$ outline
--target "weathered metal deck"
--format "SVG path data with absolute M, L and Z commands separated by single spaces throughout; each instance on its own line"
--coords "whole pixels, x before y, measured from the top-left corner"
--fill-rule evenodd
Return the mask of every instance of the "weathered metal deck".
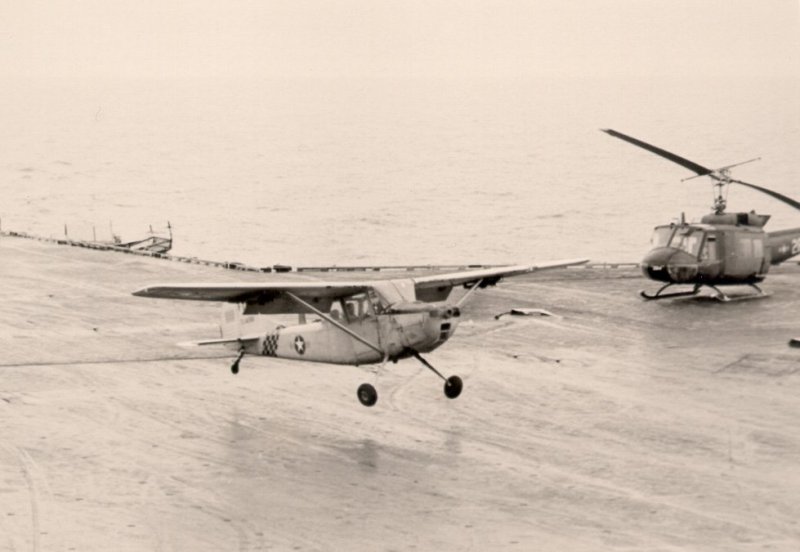
M 361 369 L 246 357 L 239 376 L 229 374 L 230 355 L 214 349 L 182 349 L 175 343 L 216 335 L 216 306 L 132 298 L 132 290 L 152 282 L 309 278 L 304 274 L 268 275 L 58 246 L 38 241 L 0 238 L 0 371 L 0 550 L 796 550 L 800 544 L 800 352 L 786 343 L 800 333 L 800 271 L 797 266 L 778 267 L 764 282 L 771 298 L 727 305 L 704 300 L 645 304 L 636 295 L 648 283 L 632 268 L 541 272 L 477 294 L 453 340 L 428 358 L 443 372 L 463 376 L 466 390 L 455 402 L 443 397 L 439 380 L 413 360 L 393 365 L 375 381 L 381 399 L 373 409 L 362 408 L 355 396 L 356 385 L 373 377 Z M 537 318 L 493 317 L 513 307 L 543 308 L 557 316 Z

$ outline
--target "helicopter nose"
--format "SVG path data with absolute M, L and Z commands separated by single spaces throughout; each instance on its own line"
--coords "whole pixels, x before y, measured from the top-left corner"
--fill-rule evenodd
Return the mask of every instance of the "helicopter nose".
M 642 272 L 649 278 L 660 281 L 677 283 L 690 282 L 697 276 L 698 270 L 697 259 L 683 250 L 669 247 L 660 247 L 649 252 L 641 262 Z
M 673 281 L 677 283 L 689 283 L 693 282 L 699 271 L 697 263 L 688 263 L 684 264 L 670 263 L 668 266 L 668 272 Z
M 666 247 L 660 247 L 648 252 L 640 264 L 643 274 L 647 277 L 654 280 L 669 282 L 670 278 L 667 269 L 667 265 L 670 259 L 675 253 L 674 249 Z

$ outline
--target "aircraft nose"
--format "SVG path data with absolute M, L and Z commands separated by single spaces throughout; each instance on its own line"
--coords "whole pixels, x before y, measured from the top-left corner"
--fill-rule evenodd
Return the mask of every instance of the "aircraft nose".
M 665 266 L 669 261 L 679 250 L 668 247 L 658 247 L 648 252 L 642 261 L 642 265 L 653 266 L 655 267 L 660 266 Z
M 647 254 L 641 263 L 642 270 L 645 276 L 655 280 L 679 283 L 690 282 L 698 275 L 698 263 L 696 258 L 682 250 L 669 247 L 661 247 L 653 250 Z
M 440 308 L 434 309 L 430 311 L 430 315 L 432 319 L 440 318 L 445 321 L 453 318 L 457 318 L 461 315 L 459 306 L 447 306 Z
M 687 254 L 674 256 L 670 261 L 667 267 L 668 272 L 673 281 L 677 283 L 691 283 L 697 275 L 699 271 L 697 260 Z
M 449 339 L 455 331 L 460 320 L 460 312 L 458 307 L 448 307 L 449 313 L 445 311 L 438 316 L 430 316 L 425 326 L 425 333 L 427 344 L 424 346 L 425 350 L 431 350 L 439 346 Z M 419 346 L 417 350 L 423 350 Z
M 640 264 L 643 274 L 650 279 L 668 282 L 670 278 L 667 268 L 668 263 L 675 252 L 674 249 L 666 247 L 659 247 L 647 253 Z

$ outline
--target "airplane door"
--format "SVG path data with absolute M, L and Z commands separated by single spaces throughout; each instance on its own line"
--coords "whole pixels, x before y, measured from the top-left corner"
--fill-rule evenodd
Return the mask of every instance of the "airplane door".
M 380 347 L 381 343 L 378 318 L 373 300 L 365 293 L 356 295 L 343 299 L 344 313 L 348 327 L 366 340 Z M 378 353 L 371 348 L 357 341 L 353 341 L 354 356 L 357 362 L 373 362 Z

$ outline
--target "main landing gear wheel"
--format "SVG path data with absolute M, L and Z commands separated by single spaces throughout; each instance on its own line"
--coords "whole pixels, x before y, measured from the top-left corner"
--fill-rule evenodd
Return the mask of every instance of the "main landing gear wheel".
M 444 386 L 444 393 L 448 399 L 453 399 L 457 398 L 460 394 L 463 388 L 463 383 L 460 377 L 456 375 L 448 377 Z
M 234 375 L 238 374 L 239 370 L 239 365 L 241 360 L 244 355 L 244 350 L 240 350 L 239 354 L 231 366 L 231 371 Z
M 445 382 L 444 389 L 445 396 L 450 399 L 455 399 L 460 395 L 463 388 L 463 383 L 460 377 L 455 375 L 446 378 L 416 351 L 412 349 L 408 349 L 409 353 L 413 356 Z
M 374 387 L 370 383 L 365 383 L 358 386 L 357 394 L 358 398 L 362 405 L 369 407 L 373 406 L 377 401 L 378 397 L 377 392 Z

